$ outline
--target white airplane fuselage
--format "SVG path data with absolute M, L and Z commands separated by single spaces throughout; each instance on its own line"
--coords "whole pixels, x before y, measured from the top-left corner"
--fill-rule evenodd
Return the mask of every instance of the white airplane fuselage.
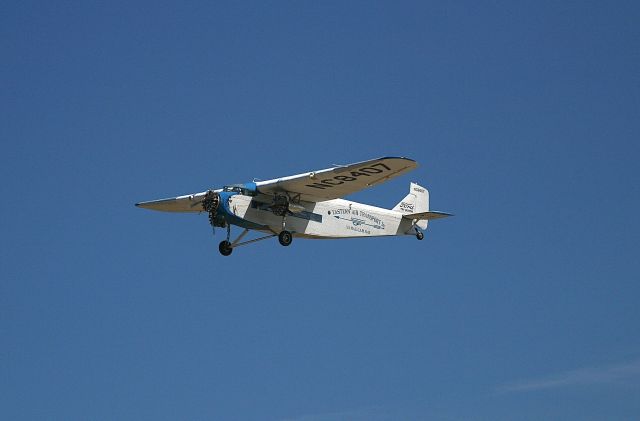
M 296 237 L 317 238 L 349 238 L 406 235 L 415 235 L 414 227 L 414 221 L 403 217 L 401 212 L 382 208 L 342 199 L 333 199 L 319 202 L 299 202 L 297 207 L 290 207 L 295 210 L 286 215 L 286 229 L 292 232 Z M 242 227 L 267 232 L 280 232 L 283 228 L 283 217 L 275 214 L 269 207 L 270 198 L 255 197 L 239 194 L 229 194 L 221 193 L 221 207 L 230 223 Z

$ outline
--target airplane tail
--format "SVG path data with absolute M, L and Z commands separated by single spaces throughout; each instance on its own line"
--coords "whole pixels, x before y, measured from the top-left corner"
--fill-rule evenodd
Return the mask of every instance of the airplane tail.
M 392 210 L 405 214 L 411 214 L 427 212 L 429 211 L 429 193 L 427 189 L 415 183 L 411 183 L 409 192 L 402 201 L 397 204 Z M 426 229 L 428 224 L 428 220 L 420 220 L 415 224 L 422 229 Z

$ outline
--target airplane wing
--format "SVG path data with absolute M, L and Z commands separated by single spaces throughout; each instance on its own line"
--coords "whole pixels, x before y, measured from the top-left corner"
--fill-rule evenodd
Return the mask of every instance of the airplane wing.
M 364 189 L 381 183 L 412 170 L 416 168 L 418 164 L 413 160 L 401 157 L 384 157 L 382 158 L 300 174 L 271 180 L 256 182 L 257 189 L 260 193 L 272 195 L 285 192 L 294 195 L 300 194 L 300 200 L 311 201 L 321 201 L 340 198 Z
M 403 217 L 408 219 L 415 220 L 413 219 L 422 220 L 430 220 L 453 216 L 453 215 L 444 212 L 432 211 L 424 212 L 409 214 L 404 214 Z
M 136 203 L 135 205 L 142 208 L 168 212 L 203 212 L 202 201 L 207 192 L 204 192 L 170 198 Z

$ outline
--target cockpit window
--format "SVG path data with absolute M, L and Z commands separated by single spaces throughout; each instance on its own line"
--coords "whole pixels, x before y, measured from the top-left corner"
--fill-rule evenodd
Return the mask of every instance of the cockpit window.
M 233 192 L 249 196 L 254 196 L 258 193 L 250 189 L 248 189 L 243 186 L 235 186 L 231 185 L 233 186 L 227 186 L 223 187 L 223 191 L 226 192 Z

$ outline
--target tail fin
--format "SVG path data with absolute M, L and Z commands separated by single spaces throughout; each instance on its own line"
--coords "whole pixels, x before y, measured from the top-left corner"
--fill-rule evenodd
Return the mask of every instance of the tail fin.
M 429 193 L 427 189 L 415 183 L 411 183 L 409 194 L 393 208 L 393 210 L 404 214 L 409 214 L 420 213 L 429 211 Z M 427 229 L 428 220 L 421 220 L 415 224 L 422 229 Z

